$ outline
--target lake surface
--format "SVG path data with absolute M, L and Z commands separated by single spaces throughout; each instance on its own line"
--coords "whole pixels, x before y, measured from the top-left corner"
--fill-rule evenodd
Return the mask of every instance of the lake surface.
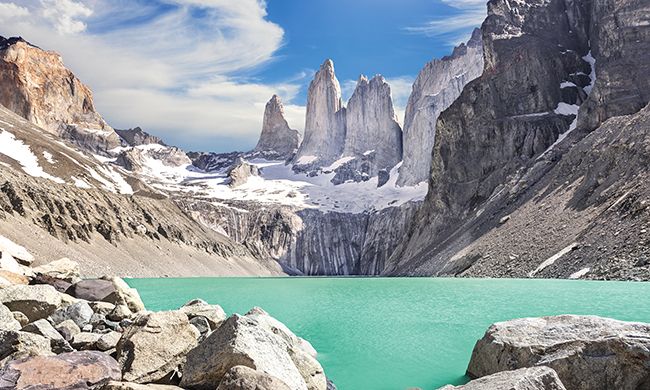
M 446 384 L 463 384 L 466 380 L 464 375 L 475 341 L 481 337 L 491 323 L 515 318 L 563 314 L 592 314 L 630 321 L 650 322 L 650 283 L 493 279 L 383 278 L 172 278 L 168 279 L 131 279 L 127 282 L 138 290 L 149 310 L 172 310 L 196 297 L 221 305 L 227 313 L 244 313 L 254 306 L 259 306 L 286 324 L 298 335 L 310 341 L 319 352 L 319 360 L 339 390 L 403 390 L 409 387 L 419 387 L 426 390 L 435 389 Z

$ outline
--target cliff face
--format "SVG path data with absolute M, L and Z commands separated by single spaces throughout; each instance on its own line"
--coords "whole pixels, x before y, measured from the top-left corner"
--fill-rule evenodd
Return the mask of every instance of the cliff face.
M 343 157 L 352 157 L 361 159 L 365 156 L 373 155 L 373 159 L 369 176 L 376 176 L 380 170 L 388 171 L 402 160 L 402 131 L 395 115 L 389 84 L 378 74 L 369 81 L 365 76 L 361 76 L 353 94 L 348 102 L 346 114 L 346 133 Z
M 296 130 L 291 129 L 284 116 L 284 108 L 280 98 L 275 94 L 266 105 L 264 114 L 262 131 L 258 142 L 254 150 L 256 152 L 273 155 L 284 159 L 290 158 L 293 156 L 300 145 L 302 138 L 301 134 Z
M 406 108 L 404 127 L 404 161 L 399 174 L 398 185 L 413 185 L 428 180 L 431 163 L 431 153 L 435 140 L 435 132 L 437 119 L 441 112 L 448 108 L 460 95 L 463 89 L 468 83 L 481 75 L 483 71 L 483 49 L 481 31 L 476 28 L 467 44 L 462 44 L 454 49 L 452 55 L 429 62 L 420 72 L 414 84 Z
M 17 38 L 7 39 L 0 37 L 0 104 L 33 123 L 78 145 L 83 148 L 96 153 L 103 153 L 122 144 L 119 137 L 95 110 L 91 91 L 65 67 L 60 56 L 56 53 L 43 50 Z
M 126 144 L 130 146 L 135 146 L 155 144 L 165 145 L 161 138 L 152 135 L 146 132 L 139 127 L 131 129 L 121 130 L 116 129 L 115 131 Z
M 587 277 L 605 277 L 608 268 L 631 252 L 612 242 L 596 244 L 597 216 L 609 207 L 618 208 L 617 201 L 622 195 L 614 183 L 623 185 L 614 166 L 622 167 L 629 160 L 629 170 L 641 176 L 645 174 L 636 152 L 623 146 L 623 139 L 612 137 L 617 120 L 587 136 L 606 116 L 636 111 L 648 102 L 647 92 L 629 86 L 628 75 L 639 75 L 638 86 L 648 85 L 647 56 L 650 28 L 643 19 L 648 13 L 647 1 L 520 1 L 492 0 L 489 4 L 489 15 L 482 27 L 485 56 L 485 70 L 482 76 L 467 85 L 459 98 L 439 117 L 427 198 L 414 226 L 391 259 L 389 274 L 422 274 L 538 276 L 568 277 L 580 270 Z M 631 117 L 624 129 L 634 132 L 638 143 L 645 144 L 647 134 L 639 117 Z M 606 230 L 617 231 L 617 216 L 611 215 L 601 221 Z M 592 257 L 594 249 L 582 250 L 587 245 L 598 245 L 605 253 Z M 600 157 L 623 153 L 612 165 Z M 584 268 L 601 269 L 599 273 L 590 273 Z M 631 223 L 646 223 L 644 217 Z M 563 267 L 550 267 L 555 261 Z
M 335 75 L 333 62 L 328 59 L 321 66 L 309 86 L 304 135 L 304 139 L 295 157 L 294 162 L 299 165 L 317 165 L 322 166 L 329 165 L 340 157 L 345 143 L 345 110 L 342 103 L 340 85 Z

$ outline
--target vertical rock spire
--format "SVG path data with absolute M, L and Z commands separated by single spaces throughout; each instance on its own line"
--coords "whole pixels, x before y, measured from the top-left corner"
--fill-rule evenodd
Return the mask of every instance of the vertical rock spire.
M 262 130 L 258 143 L 254 150 L 256 152 L 272 154 L 280 158 L 290 158 L 296 151 L 300 144 L 301 136 L 299 132 L 290 128 L 285 118 L 283 105 L 279 96 L 274 95 L 266 105 L 264 115 Z

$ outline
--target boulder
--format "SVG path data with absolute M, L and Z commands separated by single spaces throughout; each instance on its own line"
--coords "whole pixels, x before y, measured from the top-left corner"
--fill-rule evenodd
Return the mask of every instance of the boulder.
M 467 372 L 470 377 L 477 378 L 503 371 L 513 370 L 526 367 L 547 366 L 555 370 L 563 384 L 569 389 L 584 390 L 603 390 L 607 389 L 628 390 L 650 388 L 650 324 L 626 322 L 591 316 L 562 315 L 551 317 L 518 319 L 494 324 L 487 331 L 483 338 L 476 343 Z
M 21 327 L 27 325 L 29 322 L 29 320 L 26 315 L 18 311 L 13 311 L 11 312 L 15 320 L 19 322 L 21 326 Z
M 40 319 L 23 327 L 23 331 L 36 334 L 44 337 L 49 340 L 51 350 L 55 353 L 73 352 L 73 349 L 60 333 L 45 319 Z
M 5 287 L 18 284 L 25 285 L 29 284 L 29 279 L 25 276 L 21 274 L 2 269 L 0 269 L 0 287 Z
M 129 308 L 126 304 L 120 304 L 115 307 L 107 316 L 109 320 L 117 322 L 121 321 L 125 319 L 130 319 L 134 314 Z
M 107 351 L 116 348 L 117 345 L 122 335 L 121 333 L 114 331 L 110 331 L 110 332 L 103 334 L 98 340 L 96 344 L 96 348 L 101 351 Z
M 280 337 L 287 343 L 289 355 L 302 376 L 309 390 L 327 390 L 327 380 L 322 367 L 316 359 L 317 353 L 310 343 L 294 334 L 288 327 L 270 315 L 259 307 L 255 307 L 245 315 L 248 317 L 255 319 L 260 325 L 268 331 Z
M 100 388 L 109 381 L 120 380 L 120 371 L 117 362 L 107 354 L 94 351 L 81 351 L 61 354 L 56 356 L 37 356 L 10 362 L 0 371 L 0 389 L 9 388 L 19 390 L 37 389 L 42 390 L 73 389 L 78 390 Z
M 65 340 L 69 342 L 73 339 L 75 335 L 81 332 L 80 328 L 74 321 L 70 320 L 65 320 L 54 327 L 62 336 Z
M 0 303 L 0 329 L 17 331 L 22 328 L 21 324 L 15 319 L 11 311 L 5 306 Z
M 116 305 L 126 305 L 132 313 L 137 313 L 145 309 L 144 305 L 137 291 L 129 286 L 121 278 L 115 277 L 104 277 L 100 279 L 93 279 L 83 280 L 73 285 L 69 290 L 75 297 L 89 301 L 101 301 L 110 303 Z
M 9 254 L 0 252 L 0 270 L 2 270 L 17 274 L 24 275 L 23 267 Z
M 21 246 L 16 244 L 7 238 L 0 235 L 0 253 L 7 254 L 12 257 L 20 263 L 25 266 L 29 266 L 34 262 L 34 258 L 25 248 Z
M 198 331 L 200 333 L 200 337 L 202 338 L 208 335 L 211 331 L 211 327 L 207 319 L 204 317 L 198 316 L 200 317 L 195 317 L 189 320 L 190 324 L 194 326 Z
M 97 349 L 97 344 L 103 335 L 102 334 L 82 331 L 82 332 L 75 334 L 72 339 L 71 344 L 73 347 L 79 350 L 92 350 Z
M 474 380 L 463 386 L 445 386 L 439 390 L 506 390 L 566 390 L 566 389 L 553 369 L 543 366 L 538 367 L 527 368 L 511 371 L 505 371 Z
M 39 335 L 27 332 L 0 329 L 0 366 L 4 365 L 7 361 L 38 355 L 50 355 L 52 354 L 49 340 Z
M 307 386 L 301 374 L 294 364 L 288 352 L 288 345 L 286 341 L 270 332 L 260 325 L 255 319 L 235 314 L 226 321 L 206 339 L 187 355 L 187 361 L 183 368 L 183 374 L 180 387 L 216 388 L 228 372 L 233 366 L 244 365 L 258 371 L 262 371 L 283 381 L 293 390 L 306 390 Z
M 51 286 L 47 285 L 37 285 L 33 286 L 15 285 L 0 289 L 0 302 L 13 311 L 18 311 L 26 315 L 30 322 L 47 317 L 60 308 L 62 303 L 60 294 Z
M 181 388 L 176 386 L 170 385 L 148 384 L 140 384 L 129 382 L 123 382 L 111 381 L 102 387 L 101 390 L 182 390 Z
M 112 312 L 116 307 L 114 304 L 106 302 L 98 301 L 94 301 L 96 302 L 88 302 L 88 303 L 93 311 L 97 314 L 103 315 L 105 316 Z
M 262 371 L 257 371 L 246 366 L 236 366 L 228 370 L 218 387 L 217 390 L 290 390 L 290 388 L 283 382 L 279 379 L 268 374 Z
M 84 301 L 79 301 L 56 311 L 50 316 L 50 320 L 53 324 L 57 325 L 66 320 L 71 320 L 81 328 L 82 328 L 89 323 L 94 313 L 89 304 Z
M 60 280 L 73 284 L 81 281 L 81 274 L 80 267 L 78 263 L 67 258 L 62 258 L 60 259 L 38 267 L 33 269 L 36 274 L 48 277 L 53 279 Z
M 166 312 L 144 313 L 136 317 L 133 324 L 126 329 L 117 345 L 117 359 L 121 366 L 124 381 L 140 383 L 157 382 L 165 381 L 176 373 L 184 364 L 187 353 L 197 346 L 197 340 L 199 333 L 189 322 L 185 314 L 178 311 L 170 311 Z
M 179 310 L 186 314 L 190 320 L 197 317 L 202 317 L 206 319 L 210 326 L 210 330 L 217 329 L 227 318 L 225 311 L 218 305 L 212 305 L 200 299 L 195 299 L 182 306 Z

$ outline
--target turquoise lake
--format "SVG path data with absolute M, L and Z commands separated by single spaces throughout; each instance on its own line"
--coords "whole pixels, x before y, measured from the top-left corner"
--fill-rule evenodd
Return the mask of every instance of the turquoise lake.
M 562 280 L 396 278 L 170 278 L 166 279 L 131 279 L 127 282 L 138 289 L 149 310 L 172 310 L 196 297 L 221 305 L 227 313 L 244 313 L 254 306 L 259 306 L 286 324 L 298 335 L 310 341 L 319 352 L 319 360 L 339 390 L 403 390 L 413 386 L 431 390 L 446 384 L 460 384 L 466 381 L 464 374 L 475 342 L 493 322 L 522 317 L 564 314 L 588 314 L 605 316 L 622 320 L 650 322 L 650 283 L 572 281 Z

